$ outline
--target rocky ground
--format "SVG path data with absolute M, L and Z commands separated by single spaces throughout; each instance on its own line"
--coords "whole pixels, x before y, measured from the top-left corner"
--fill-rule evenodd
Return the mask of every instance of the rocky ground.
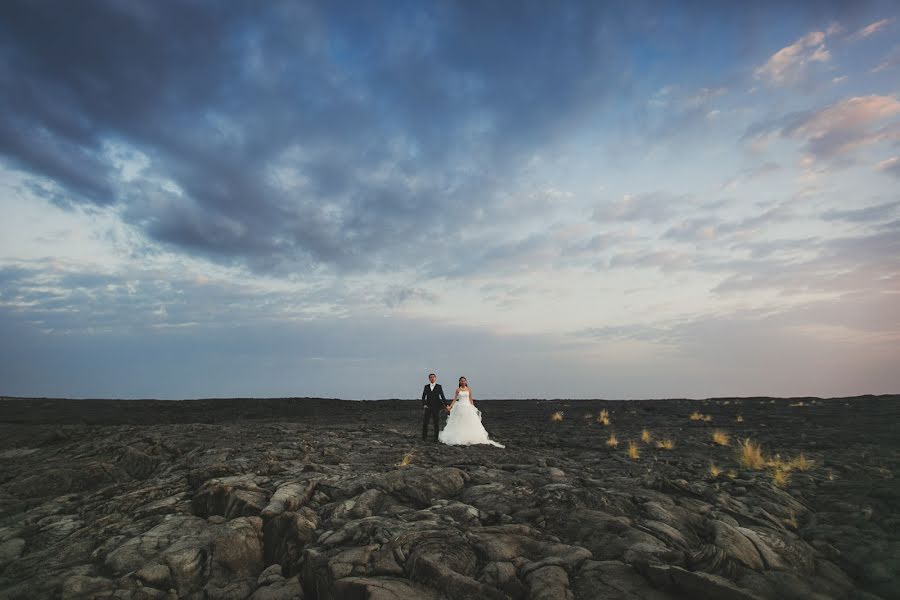
M 478 403 L 491 436 L 507 446 L 458 448 L 420 442 L 419 403 L 410 401 L 347 402 L 309 399 L 160 402 L 0 399 L 0 598 L 462 599 L 713 598 L 900 598 L 900 433 L 900 396 L 844 399 L 749 399 L 630 401 L 486 401 Z M 761 443 L 766 463 L 756 470 L 738 463 L 739 439 Z M 728 446 L 713 442 L 715 429 L 729 435 Z M 609 425 L 597 421 L 602 409 L 608 410 Z M 606 444 L 612 432 L 619 440 L 618 448 Z M 640 456 L 627 455 L 630 440 Z

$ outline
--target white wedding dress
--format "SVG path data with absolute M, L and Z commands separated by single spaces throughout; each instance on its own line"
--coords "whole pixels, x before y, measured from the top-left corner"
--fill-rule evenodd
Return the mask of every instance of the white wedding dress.
M 460 390 L 458 398 L 447 419 L 445 427 L 439 434 L 439 441 L 448 445 L 490 444 L 502 448 L 506 447 L 497 442 L 490 440 L 487 432 L 481 423 L 481 412 L 470 402 L 470 392 Z

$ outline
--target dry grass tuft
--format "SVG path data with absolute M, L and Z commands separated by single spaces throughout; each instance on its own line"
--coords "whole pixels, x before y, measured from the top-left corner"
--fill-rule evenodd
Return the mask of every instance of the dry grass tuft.
M 710 462 L 709 465 L 708 470 L 711 476 L 715 478 L 719 476 L 722 472 L 722 469 L 715 465 L 714 463 Z
M 641 434 L 641 441 L 644 443 L 650 443 L 651 439 L 651 435 L 649 431 L 650 430 L 644 429 Z
M 807 459 L 803 453 L 801 452 L 799 456 L 793 459 L 788 463 L 791 469 L 799 471 L 804 472 L 810 469 L 813 465 L 813 461 Z
M 414 457 L 415 452 L 414 450 L 404 454 L 397 466 L 403 468 L 407 467 L 411 464 Z
M 563 421 L 563 412 L 561 411 L 557 411 L 552 414 L 550 418 L 552 422 L 559 422 Z
M 730 436 L 724 431 L 716 429 L 711 433 L 712 441 L 716 444 L 722 446 L 726 446 L 730 445 Z
M 656 447 L 660 449 L 670 450 L 674 449 L 675 445 L 673 441 L 669 439 L 664 439 L 656 442 Z
M 610 425 L 610 421 L 609 414 L 607 409 L 602 409 L 596 421 L 602 425 L 606 426 Z
M 766 466 L 766 461 L 763 455 L 761 447 L 748 438 L 739 443 L 738 457 L 738 461 L 743 467 L 754 470 L 760 470 Z
M 789 472 L 784 470 L 776 469 L 773 473 L 773 482 L 777 487 L 782 488 L 786 486 L 789 482 L 790 476 Z
M 619 444 L 619 442 L 615 434 L 613 434 L 615 433 L 611 434 L 606 442 L 606 445 L 612 448 L 617 448 Z
M 713 419 L 714 418 L 710 415 L 704 415 L 703 420 L 705 422 L 711 422 Z
M 744 418 L 740 415 L 737 415 L 736 418 L 736 422 L 740 423 L 743 422 L 744 422 Z
M 737 477 L 737 472 L 734 470 L 729 470 L 726 474 L 727 477 L 731 479 L 736 479 Z
M 781 459 L 780 455 L 776 454 L 773 458 L 766 460 L 766 466 L 774 470 L 779 471 L 788 472 L 792 469 L 790 463 L 785 461 Z
M 698 411 L 696 410 L 690 414 L 690 420 L 695 421 L 701 421 L 704 419 L 704 415 Z
M 628 446 L 627 454 L 632 460 L 636 460 L 640 457 L 640 453 L 637 444 L 633 441 L 629 441 Z

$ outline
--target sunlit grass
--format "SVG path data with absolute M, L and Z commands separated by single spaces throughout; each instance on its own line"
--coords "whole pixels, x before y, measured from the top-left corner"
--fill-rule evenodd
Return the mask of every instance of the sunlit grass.
M 740 423 L 743 422 L 744 422 L 744 418 L 740 415 L 737 415 L 736 418 L 736 422 Z
M 628 446 L 627 453 L 628 457 L 634 460 L 638 459 L 640 457 L 640 453 L 637 444 L 633 441 L 629 441 Z
M 644 429 L 641 434 L 641 441 L 646 444 L 646 443 L 650 443 L 651 439 L 651 435 L 649 431 L 650 430 Z
M 784 470 L 776 469 L 773 473 L 773 482 L 776 486 L 781 488 L 785 487 L 788 483 L 790 479 L 790 473 Z
M 610 419 L 609 414 L 607 409 L 602 409 L 596 421 L 602 425 L 606 426 L 610 425 Z
M 729 470 L 726 474 L 727 477 L 731 479 L 736 479 L 737 477 L 737 472 L 734 470 Z
M 813 461 L 807 459 L 801 451 L 800 455 L 793 459 L 788 463 L 792 469 L 802 472 L 809 470 L 814 465 Z
M 761 470 L 767 465 L 760 446 L 748 438 L 740 442 L 738 452 L 738 461 L 741 466 L 753 470 Z
M 774 470 L 787 472 L 791 471 L 791 466 L 790 462 L 783 460 L 777 453 L 775 456 L 766 460 L 766 466 Z
M 414 457 L 415 451 L 411 451 L 404 454 L 397 466 L 402 468 L 407 467 L 411 464 Z
M 722 469 L 714 464 L 715 463 L 710 462 L 709 464 L 708 471 L 711 476 L 715 478 L 719 476 L 722 472 Z
M 664 439 L 656 442 L 656 447 L 660 449 L 671 450 L 675 448 L 675 445 L 673 441 L 669 439 Z
M 713 419 L 712 415 L 704 415 L 703 420 L 705 422 L 711 422 Z
M 563 413 L 562 411 L 558 411 L 553 413 L 550 417 L 551 421 L 555 422 L 559 422 L 563 421 Z
M 606 445 L 612 448 L 617 448 L 619 444 L 619 440 L 618 440 L 616 435 L 613 433 L 612 435 L 611 433 L 606 443 Z
M 714 443 L 721 446 L 728 446 L 730 443 L 730 436 L 724 431 L 716 429 L 712 432 L 711 436 Z
M 701 421 L 704 419 L 704 415 L 698 411 L 696 410 L 690 414 L 690 420 L 695 421 Z

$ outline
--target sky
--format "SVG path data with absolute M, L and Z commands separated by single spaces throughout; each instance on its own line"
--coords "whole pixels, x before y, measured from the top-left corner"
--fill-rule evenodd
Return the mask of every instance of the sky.
M 319 396 L 351 399 L 416 398 L 432 370 L 449 390 L 465 374 L 476 398 L 645 398 L 739 396 L 835 396 L 900 392 L 900 14 L 896 2 L 469 2 L 188 2 L 11 0 L 0 3 L 0 394 L 11 396 L 154 398 Z

